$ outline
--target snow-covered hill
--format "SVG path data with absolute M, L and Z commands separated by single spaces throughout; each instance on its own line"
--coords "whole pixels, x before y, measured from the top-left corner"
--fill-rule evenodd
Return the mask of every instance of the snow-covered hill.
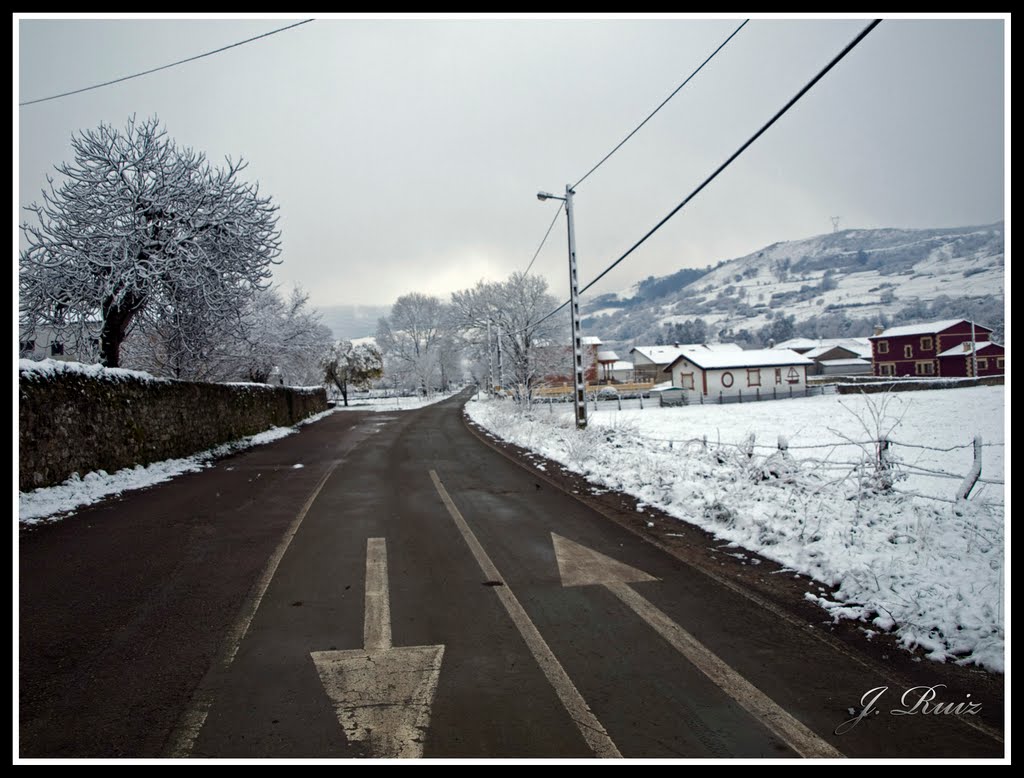
M 1000 221 L 992 225 L 949 229 L 909 230 L 894 229 L 848 230 L 801 240 L 777 243 L 743 257 L 723 262 L 692 280 L 681 273 L 661 279 L 650 278 L 621 293 L 601 295 L 584 306 L 586 332 L 599 335 L 604 341 L 626 345 L 636 342 L 652 342 L 667 333 L 666 326 L 701 318 L 707 326 L 710 341 L 759 331 L 781 316 L 793 317 L 801 335 L 801 324 L 853 320 L 855 332 L 835 332 L 839 335 L 869 335 L 874 323 L 889 324 L 932 314 L 945 305 L 972 303 L 982 310 L 998 312 L 998 323 L 978 314 L 980 322 L 1001 325 L 1004 290 L 1004 224 Z M 688 282 L 682 285 L 670 283 L 674 278 Z

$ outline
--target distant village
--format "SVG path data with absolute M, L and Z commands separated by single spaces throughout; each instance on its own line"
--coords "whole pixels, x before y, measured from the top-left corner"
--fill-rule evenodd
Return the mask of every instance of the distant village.
M 601 339 L 590 335 L 582 340 L 589 367 L 585 376 L 592 389 L 606 387 L 622 392 L 640 391 L 672 397 L 684 404 L 774 399 L 807 395 L 810 379 L 820 381 L 826 377 L 845 378 L 966 378 L 999 376 L 1005 373 L 1005 346 L 991 340 L 992 328 L 962 318 L 876 329 L 871 337 L 824 339 L 793 338 L 764 349 L 744 349 L 733 343 L 696 343 L 631 347 L 625 360 L 615 351 L 604 349 Z M 555 396 L 571 385 L 571 377 L 547 376 L 539 395 Z

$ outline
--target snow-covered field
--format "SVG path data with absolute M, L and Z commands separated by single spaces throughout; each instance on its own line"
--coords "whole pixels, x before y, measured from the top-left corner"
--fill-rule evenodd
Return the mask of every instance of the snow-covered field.
M 893 631 L 907 648 L 922 648 L 929 658 L 979 664 L 991 670 L 1003 671 L 1003 537 L 1005 509 L 1002 484 L 1004 453 L 1004 387 L 976 387 L 873 395 L 832 395 L 758 403 L 615 411 L 602 409 L 591 415 L 589 429 L 577 432 L 568 406 L 538 407 L 527 413 L 507 401 L 469 402 L 465 411 L 470 418 L 499 437 L 535 451 L 602 486 L 627 492 L 645 503 L 705 529 L 717 537 L 763 555 L 836 589 L 808 592 L 806 596 L 838 618 L 860 619 L 866 632 Z M 956 490 L 973 462 L 973 436 L 984 440 L 982 479 L 966 502 L 955 503 Z M 880 467 L 876 441 L 882 432 L 891 442 Z
M 317 421 L 333 413 L 333 409 L 310 417 L 291 427 L 275 427 L 261 433 L 221 445 L 185 458 L 172 459 L 123 469 L 111 474 L 101 470 L 89 473 L 82 477 L 76 474 L 59 485 L 19 493 L 19 520 L 22 525 L 28 526 L 64 518 L 80 508 L 126 491 L 144 488 L 166 481 L 187 472 L 196 472 L 210 466 L 218 458 L 255 446 L 273 442 L 296 432 L 298 427 Z

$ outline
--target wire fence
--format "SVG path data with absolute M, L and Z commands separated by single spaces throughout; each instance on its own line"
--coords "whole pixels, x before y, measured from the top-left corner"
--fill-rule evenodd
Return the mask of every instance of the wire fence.
M 751 459 L 757 453 L 766 457 L 775 454 L 799 459 L 800 467 L 822 474 L 842 474 L 848 478 L 870 466 L 891 470 L 895 479 L 903 477 L 959 482 L 961 486 L 956 498 L 947 498 L 926 491 L 891 489 L 895 493 L 952 504 L 968 497 L 977 484 L 1005 486 L 1004 479 L 981 476 L 982 449 L 1005 447 L 1005 442 L 984 443 L 978 438 L 970 442 L 945 446 L 939 446 L 908 442 L 890 438 L 872 439 L 847 438 L 830 442 L 807 444 L 790 444 L 783 434 L 773 443 L 759 442 L 753 434 L 738 442 L 706 437 L 675 438 L 646 435 L 630 429 L 629 437 L 643 443 L 648 449 L 684 453 L 697 449 L 705 452 L 728 451 L 744 453 Z M 588 401 L 588 408 L 597 413 L 609 410 L 626 410 L 658 406 L 658 402 L 644 404 L 640 398 L 593 399 Z M 973 449 L 974 453 L 961 459 L 967 472 L 958 472 L 933 462 L 911 461 L 910 457 L 928 454 L 948 455 L 962 452 L 966 454 Z M 799 452 L 829 452 L 824 456 L 801 456 Z M 559 404 L 547 402 L 551 412 Z

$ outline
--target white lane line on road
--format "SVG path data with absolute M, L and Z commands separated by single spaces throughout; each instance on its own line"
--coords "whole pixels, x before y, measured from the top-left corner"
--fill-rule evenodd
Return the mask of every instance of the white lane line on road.
M 506 582 L 504 586 L 493 588 L 544 674 L 587 743 L 599 758 L 622 758 L 621 754 L 601 723 L 594 714 Z M 443 502 L 487 579 L 505 581 L 481 545 L 454 503 L 434 470 L 430 470 L 430 476 Z
M 364 636 L 364 646 L 368 650 L 392 648 L 391 626 L 385 539 L 381 538 L 369 538 L 367 546 Z
M 553 533 L 551 537 L 563 587 L 598 585 L 606 587 L 639 616 L 692 664 L 749 713 L 756 718 L 797 753 L 806 758 L 840 758 L 844 755 L 790 714 L 634 589 L 627 584 L 658 580 L 645 572 Z
M 210 690 L 214 675 L 230 667 L 241 643 L 247 632 L 282 558 L 312 505 L 329 478 L 341 462 L 340 458 L 334 462 L 320 480 L 288 528 L 258 579 L 250 591 L 237 619 L 226 637 L 221 657 L 211 665 L 201 681 L 188 706 L 169 738 L 168 756 L 179 758 L 188 757 L 205 722 L 214 698 Z

